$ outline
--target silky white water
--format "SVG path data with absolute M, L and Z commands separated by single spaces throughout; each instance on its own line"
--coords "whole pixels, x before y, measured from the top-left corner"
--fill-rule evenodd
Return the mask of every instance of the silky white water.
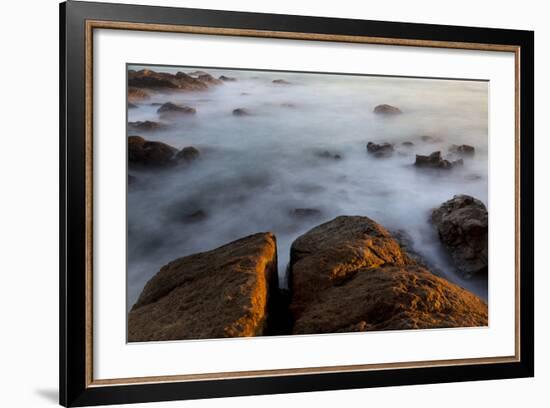
M 146 282 L 165 264 L 179 257 L 211 249 L 256 232 L 271 231 L 277 236 L 280 281 L 283 286 L 291 241 L 314 226 L 340 215 L 361 215 L 370 217 L 390 230 L 405 230 L 414 240 L 413 248 L 426 259 L 437 273 L 487 299 L 487 279 L 464 279 L 456 272 L 429 219 L 431 210 L 457 194 L 470 194 L 488 205 L 488 82 L 470 81 L 203 69 L 214 76 L 226 75 L 238 79 L 198 92 L 177 91 L 155 94 L 128 111 L 128 121 L 149 120 L 160 121 L 155 103 L 171 102 L 196 107 L 196 114 L 165 122 L 169 125 L 166 130 L 149 132 L 129 132 L 176 147 L 195 146 L 202 152 L 199 160 L 165 170 L 128 170 L 138 180 L 129 186 L 127 203 L 128 235 L 127 306 L 133 305 Z M 414 168 L 415 154 L 428 154 L 439 149 L 445 157 L 451 144 L 468 144 L 476 147 L 475 157 L 465 159 L 464 167 L 446 171 Z M 367 141 L 395 143 L 396 150 L 391 157 L 377 158 L 365 151 Z M 397 115 L 378 115 L 373 113 L 374 106 L 387 103 L 399 107 L 404 113 Z M 192 72 L 197 68 L 147 67 L 158 72 Z M 317 209 L 319 214 L 298 216 L 292 212 L 296 209 Z M 243 107 L 250 112 L 250 116 L 234 116 L 232 110 Z M 439 138 L 435 143 L 421 141 L 423 134 Z M 320 156 L 323 151 L 340 155 L 341 159 Z M 291 84 L 273 84 L 273 79 L 284 79 Z M 413 141 L 414 147 L 400 146 L 403 141 Z

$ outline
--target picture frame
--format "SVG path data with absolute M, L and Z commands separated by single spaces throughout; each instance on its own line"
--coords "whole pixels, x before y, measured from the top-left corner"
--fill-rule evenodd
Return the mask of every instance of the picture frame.
M 297 16 L 68 1 L 60 5 L 60 402 L 65 406 L 81 406 L 315 391 L 527 377 L 534 376 L 534 71 L 534 33 L 530 31 Z M 94 233 L 94 166 L 100 165 L 94 153 L 94 100 L 93 61 L 95 53 L 94 32 L 102 29 L 126 32 L 187 34 L 227 38 L 246 38 L 330 43 L 335 46 L 342 44 L 363 44 L 419 50 L 443 49 L 514 54 L 514 158 L 513 169 L 515 180 L 499 180 L 498 174 L 493 174 L 495 183 L 512 183 L 515 194 L 514 207 L 515 248 L 514 259 L 514 304 L 514 351 L 513 355 L 364 364 L 350 364 L 176 375 L 132 376 L 97 379 L 94 374 L 94 356 L 99 346 L 94 343 L 94 305 L 98 295 L 94 290 L 94 247 L 97 237 Z

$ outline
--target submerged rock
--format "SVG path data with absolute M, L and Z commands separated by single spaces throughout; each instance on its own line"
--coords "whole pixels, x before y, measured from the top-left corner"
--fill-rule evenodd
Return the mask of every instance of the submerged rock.
M 410 141 L 405 141 L 401 143 L 402 146 L 407 147 L 409 148 L 414 146 L 414 143 Z
M 442 142 L 442 139 L 439 137 L 437 137 L 429 135 L 423 135 L 419 137 L 423 142 L 430 143 L 438 143 Z
M 382 104 L 375 107 L 373 112 L 377 114 L 391 115 L 396 114 L 401 114 L 402 112 L 400 109 L 394 106 L 386 104 Z
M 475 149 L 473 146 L 462 144 L 464 145 L 456 145 L 454 144 L 450 146 L 449 151 L 449 152 L 457 154 L 464 156 L 473 156 L 475 153 Z
M 484 204 L 479 200 L 467 195 L 457 195 L 447 201 L 432 212 L 432 221 L 437 228 L 440 240 L 449 251 L 458 270 L 467 276 L 482 273 L 487 273 L 488 263 L 488 213 Z
M 318 157 L 325 159 L 329 159 L 338 160 L 342 159 L 342 157 L 340 153 L 336 153 L 328 151 L 329 150 L 325 150 L 323 151 L 319 151 L 315 152 L 315 155 Z
M 191 161 L 197 159 L 200 155 L 200 151 L 196 148 L 192 146 L 187 146 L 189 147 L 185 147 L 178 152 L 176 156 L 177 159 L 181 159 L 187 161 Z
M 392 144 L 388 143 L 381 143 L 379 144 L 371 142 L 368 142 L 366 146 L 367 152 L 371 154 L 373 154 L 377 157 L 385 157 L 390 155 L 394 152 L 394 148 Z
M 247 109 L 241 108 L 237 108 L 232 111 L 232 114 L 235 116 L 249 116 L 250 114 L 250 113 Z
M 139 165 L 149 167 L 165 167 L 175 164 L 173 160 L 175 153 L 178 150 L 173 147 L 161 142 L 149 141 L 140 136 L 128 136 L 128 161 L 130 165 Z
M 290 215 L 299 218 L 306 218 L 317 217 L 321 215 L 321 210 L 314 208 L 296 208 L 290 212 Z
M 276 79 L 271 82 L 274 84 L 280 84 L 287 85 L 292 84 L 288 81 L 283 79 Z
M 440 150 L 427 155 L 416 155 L 415 166 L 423 168 L 427 168 L 444 169 L 448 170 L 458 166 L 463 166 L 463 160 L 461 159 L 455 161 L 451 161 L 442 158 Z
M 229 77 L 224 75 L 222 75 L 218 78 L 222 81 L 229 82 L 233 82 L 237 80 L 237 79 L 233 77 Z
M 171 102 L 168 102 L 163 104 L 157 109 L 157 113 L 163 115 L 180 114 L 189 115 L 193 115 L 197 113 L 195 108 L 183 105 L 178 105 Z
M 264 334 L 269 316 L 272 311 L 272 294 L 276 292 L 278 287 L 277 270 L 277 255 L 275 237 L 270 233 L 259 233 L 232 242 L 210 251 L 196 254 L 177 259 L 162 267 L 158 273 L 146 284 L 138 300 L 131 310 L 128 317 L 128 341 L 132 342 L 255 336 Z
M 133 109 L 138 107 L 137 105 L 131 102 L 128 102 L 128 109 Z
M 152 131 L 164 129 L 166 128 L 166 125 L 162 123 L 153 121 L 147 121 L 149 120 L 145 121 L 128 122 L 128 127 L 134 130 L 145 131 Z
M 383 227 L 367 217 L 342 216 L 314 228 L 295 240 L 291 248 L 291 258 L 289 268 L 289 283 L 292 295 L 290 309 L 294 321 L 293 334 L 306 334 L 378 330 L 426 329 L 431 328 L 487 326 L 487 305 L 475 295 L 433 274 L 415 262 Z

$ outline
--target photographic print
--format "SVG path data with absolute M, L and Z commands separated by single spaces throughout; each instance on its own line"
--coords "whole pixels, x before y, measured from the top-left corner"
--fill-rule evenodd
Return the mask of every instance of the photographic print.
M 352 74 L 269 71 L 264 70 L 128 64 L 127 73 L 127 341 L 132 342 L 207 339 L 259 336 L 345 333 L 396 330 L 488 327 L 488 138 L 489 81 Z

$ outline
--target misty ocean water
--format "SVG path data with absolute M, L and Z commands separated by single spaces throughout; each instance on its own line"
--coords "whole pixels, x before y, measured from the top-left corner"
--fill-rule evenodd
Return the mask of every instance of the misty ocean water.
M 163 121 L 169 125 L 165 130 L 148 132 L 129 131 L 128 135 L 138 135 L 176 147 L 195 146 L 201 151 L 200 159 L 189 164 L 159 171 L 128 169 L 138 180 L 129 186 L 127 203 L 128 231 L 127 307 L 133 306 L 146 283 L 165 264 L 180 257 L 212 249 L 253 233 L 271 230 L 277 237 L 280 284 L 286 286 L 285 273 L 292 241 L 313 227 L 341 215 L 367 215 L 391 231 L 402 230 L 409 234 L 413 242 L 413 249 L 425 258 L 434 272 L 487 299 L 487 278 L 465 279 L 457 273 L 429 220 L 431 210 L 457 194 L 470 194 L 488 205 L 488 82 L 232 70 L 203 69 L 216 77 L 224 75 L 238 79 L 199 92 L 177 91 L 166 93 L 158 92 L 128 111 L 128 121 Z M 445 157 L 451 144 L 468 144 L 476 147 L 475 157 L 464 159 L 464 166 L 450 171 L 414 168 L 415 154 L 427 154 L 440 150 Z M 160 120 L 155 103 L 169 102 L 196 107 L 197 114 L 169 120 Z M 366 152 L 368 141 L 393 143 L 397 149 L 391 157 L 378 158 Z M 377 115 L 372 112 L 378 104 L 390 104 L 403 110 L 401 115 Z M 148 67 L 158 72 L 193 72 L 196 68 Z M 242 107 L 251 113 L 247 116 L 234 116 L 232 110 Z M 296 214 L 294 209 L 316 209 L 316 213 Z M 435 142 L 425 142 L 420 138 L 427 135 L 439 139 Z M 290 84 L 273 84 L 273 79 L 284 79 Z M 412 147 L 401 146 L 404 141 L 414 142 Z

